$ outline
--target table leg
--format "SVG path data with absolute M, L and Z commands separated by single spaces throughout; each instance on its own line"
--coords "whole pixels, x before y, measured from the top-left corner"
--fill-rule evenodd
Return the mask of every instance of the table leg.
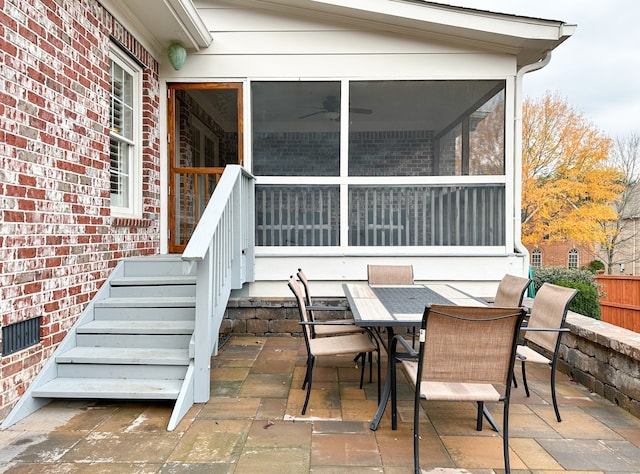
M 386 408 L 391 392 L 391 375 L 392 365 L 395 361 L 388 360 L 384 386 L 383 387 L 376 414 L 370 426 L 370 430 L 377 430 L 379 424 Z M 387 343 L 386 347 L 387 351 L 387 355 L 389 355 L 389 351 L 394 335 L 393 327 L 387 327 Z

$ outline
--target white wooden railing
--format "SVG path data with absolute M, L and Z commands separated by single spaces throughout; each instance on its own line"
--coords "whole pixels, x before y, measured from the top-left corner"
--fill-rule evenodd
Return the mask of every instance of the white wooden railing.
M 196 314 L 194 335 L 190 349 L 190 355 L 193 361 L 193 401 L 202 403 L 210 399 L 210 357 L 216 354 L 220 328 L 231 290 L 241 288 L 244 282 L 254 281 L 254 246 L 255 236 L 254 221 L 255 191 L 254 177 L 239 165 L 228 165 L 215 189 L 203 214 L 182 255 L 182 259 L 190 266 L 195 265 L 197 278 L 196 289 Z
M 498 183 L 407 185 L 349 185 L 348 190 L 347 215 L 340 215 L 340 187 L 328 185 L 258 185 L 256 192 L 256 242 L 258 246 L 337 246 L 344 242 L 353 247 L 410 246 L 505 246 L 506 233 L 505 222 L 505 185 Z M 347 218 L 347 233 L 340 236 L 340 222 Z

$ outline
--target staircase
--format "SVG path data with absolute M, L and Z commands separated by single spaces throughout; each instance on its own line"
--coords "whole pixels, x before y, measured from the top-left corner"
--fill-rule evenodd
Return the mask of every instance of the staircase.
M 20 402 L 35 404 L 36 408 L 56 398 L 178 400 L 182 391 L 189 392 L 191 383 L 188 370 L 192 364 L 192 338 L 194 331 L 196 278 L 178 256 L 164 255 L 123 260 L 85 311 Z M 174 409 L 184 412 L 192 405 L 187 400 L 188 406 Z M 178 414 L 176 422 L 183 416 Z
M 227 165 L 182 255 L 161 255 L 131 258 L 120 261 L 109 277 L 0 426 L 5 429 L 56 398 L 176 400 L 167 429 L 172 432 L 193 403 L 204 403 L 210 399 L 211 356 L 217 353 L 219 332 L 231 291 L 242 288 L 244 283 L 254 281 L 255 259 L 255 188 L 254 177 L 239 165 Z

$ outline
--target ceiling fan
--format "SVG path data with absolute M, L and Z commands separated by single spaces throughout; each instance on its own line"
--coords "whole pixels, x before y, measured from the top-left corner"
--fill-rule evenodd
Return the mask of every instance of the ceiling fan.
M 299 119 L 303 119 L 309 117 L 320 114 L 330 113 L 331 114 L 337 114 L 335 118 L 331 118 L 336 121 L 339 117 L 340 111 L 340 99 L 336 96 L 327 96 L 322 102 L 322 108 L 319 108 L 320 110 L 298 117 Z M 349 110 L 350 113 L 365 114 L 372 114 L 372 109 L 364 108 L 358 108 L 350 107 Z

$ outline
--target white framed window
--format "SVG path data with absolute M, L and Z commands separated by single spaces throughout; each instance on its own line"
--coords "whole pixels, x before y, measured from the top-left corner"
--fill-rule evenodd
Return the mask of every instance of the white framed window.
M 531 258 L 531 266 L 534 267 L 541 267 L 542 265 L 542 251 L 539 249 L 535 249 L 532 251 Z
M 578 250 L 574 248 L 569 251 L 568 256 L 568 268 L 572 268 L 577 269 L 579 266 L 579 254 Z
M 142 188 L 141 184 L 142 164 L 141 126 L 142 116 L 141 88 L 142 82 L 142 71 L 139 65 L 115 46 L 110 47 L 110 187 L 111 209 L 112 215 L 118 217 L 142 217 Z

